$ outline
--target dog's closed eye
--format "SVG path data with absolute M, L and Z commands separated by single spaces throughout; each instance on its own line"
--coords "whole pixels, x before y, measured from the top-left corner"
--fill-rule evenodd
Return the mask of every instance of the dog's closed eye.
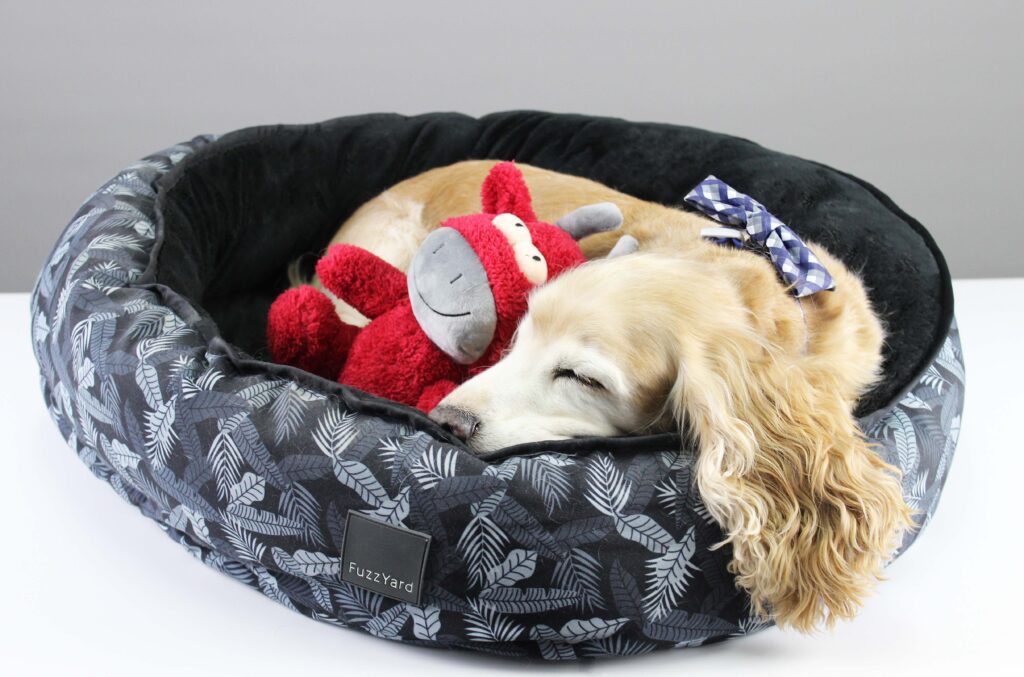
M 565 379 L 569 379 L 577 382 L 589 388 L 602 391 L 606 389 L 604 385 L 598 380 L 594 378 L 567 367 L 559 367 L 554 370 L 553 375 L 553 380 Z

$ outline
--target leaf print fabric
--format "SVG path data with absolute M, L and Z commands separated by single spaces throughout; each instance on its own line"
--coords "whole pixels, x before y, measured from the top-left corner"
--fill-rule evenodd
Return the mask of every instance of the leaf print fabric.
M 557 450 L 488 464 L 399 421 L 375 416 L 271 371 L 241 370 L 217 342 L 211 342 L 190 302 L 154 281 L 151 263 L 161 236 L 155 210 L 158 181 L 176 165 L 214 140 L 199 136 L 128 166 L 87 200 L 65 230 L 38 279 L 32 297 L 32 338 L 47 406 L 63 437 L 92 472 L 204 563 L 311 618 L 393 640 L 559 660 L 608 655 L 634 655 L 752 633 L 768 624 L 750 616 L 748 601 L 727 571 L 729 548 L 711 549 L 722 537 L 693 488 L 691 451 L 678 449 L 568 455 Z M 878 413 L 863 424 L 885 458 L 902 469 L 904 492 L 925 525 L 933 513 L 950 465 L 960 425 L 964 371 L 955 325 L 934 362 L 891 411 Z M 339 556 L 349 510 L 432 535 L 421 606 L 397 602 L 341 581 Z

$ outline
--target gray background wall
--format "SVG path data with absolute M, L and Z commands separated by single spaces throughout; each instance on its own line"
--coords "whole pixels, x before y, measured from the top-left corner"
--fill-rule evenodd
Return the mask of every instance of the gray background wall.
M 1021 193 L 1024 107 L 1024 3 L 972 1 L 748 2 L 505 2 L 312 2 L 291 1 L 59 2 L 0 2 L 0 291 L 27 290 L 57 234 L 86 195 L 124 165 L 146 153 L 201 132 L 224 132 L 252 124 L 311 121 L 360 112 L 458 110 L 475 115 L 513 107 L 580 112 L 694 125 L 751 138 L 767 146 L 835 165 L 877 184 L 933 231 L 958 277 L 1024 276 L 1024 224 Z

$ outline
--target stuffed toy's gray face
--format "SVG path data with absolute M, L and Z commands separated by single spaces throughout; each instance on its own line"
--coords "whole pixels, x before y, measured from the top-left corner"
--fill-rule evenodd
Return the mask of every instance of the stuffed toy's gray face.
M 432 232 L 424 241 L 415 255 L 407 275 L 409 296 L 415 318 L 424 332 L 435 345 L 460 364 L 471 364 L 481 357 L 492 341 L 497 321 L 496 309 L 486 272 L 476 253 L 458 231 L 451 228 L 443 227 Z

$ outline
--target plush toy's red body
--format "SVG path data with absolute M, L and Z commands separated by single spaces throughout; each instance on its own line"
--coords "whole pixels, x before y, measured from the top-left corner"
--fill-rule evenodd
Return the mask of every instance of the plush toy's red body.
M 490 173 L 481 191 L 484 213 L 448 219 L 426 242 L 418 254 L 426 260 L 419 275 L 429 281 L 415 283 L 416 260 L 408 276 L 370 252 L 350 245 L 334 245 L 318 263 L 317 274 L 324 287 L 372 320 L 363 329 L 342 323 L 330 299 L 310 285 L 287 290 L 274 303 L 268 316 L 268 342 L 274 358 L 371 393 L 429 411 L 463 380 L 497 361 L 527 309 L 527 296 L 534 286 L 585 260 L 573 237 L 560 227 L 537 221 L 525 182 L 513 163 L 499 163 Z M 426 259 L 438 254 L 446 244 L 459 255 L 455 270 L 484 271 L 493 301 L 480 296 L 480 281 L 461 292 L 456 285 L 464 274 L 459 271 L 447 285 L 436 280 L 450 271 Z M 487 332 L 471 334 L 472 349 L 463 349 L 466 322 L 474 312 L 488 317 Z M 459 306 L 472 293 L 484 302 L 463 312 L 443 312 Z M 454 331 L 460 338 L 444 341 Z

